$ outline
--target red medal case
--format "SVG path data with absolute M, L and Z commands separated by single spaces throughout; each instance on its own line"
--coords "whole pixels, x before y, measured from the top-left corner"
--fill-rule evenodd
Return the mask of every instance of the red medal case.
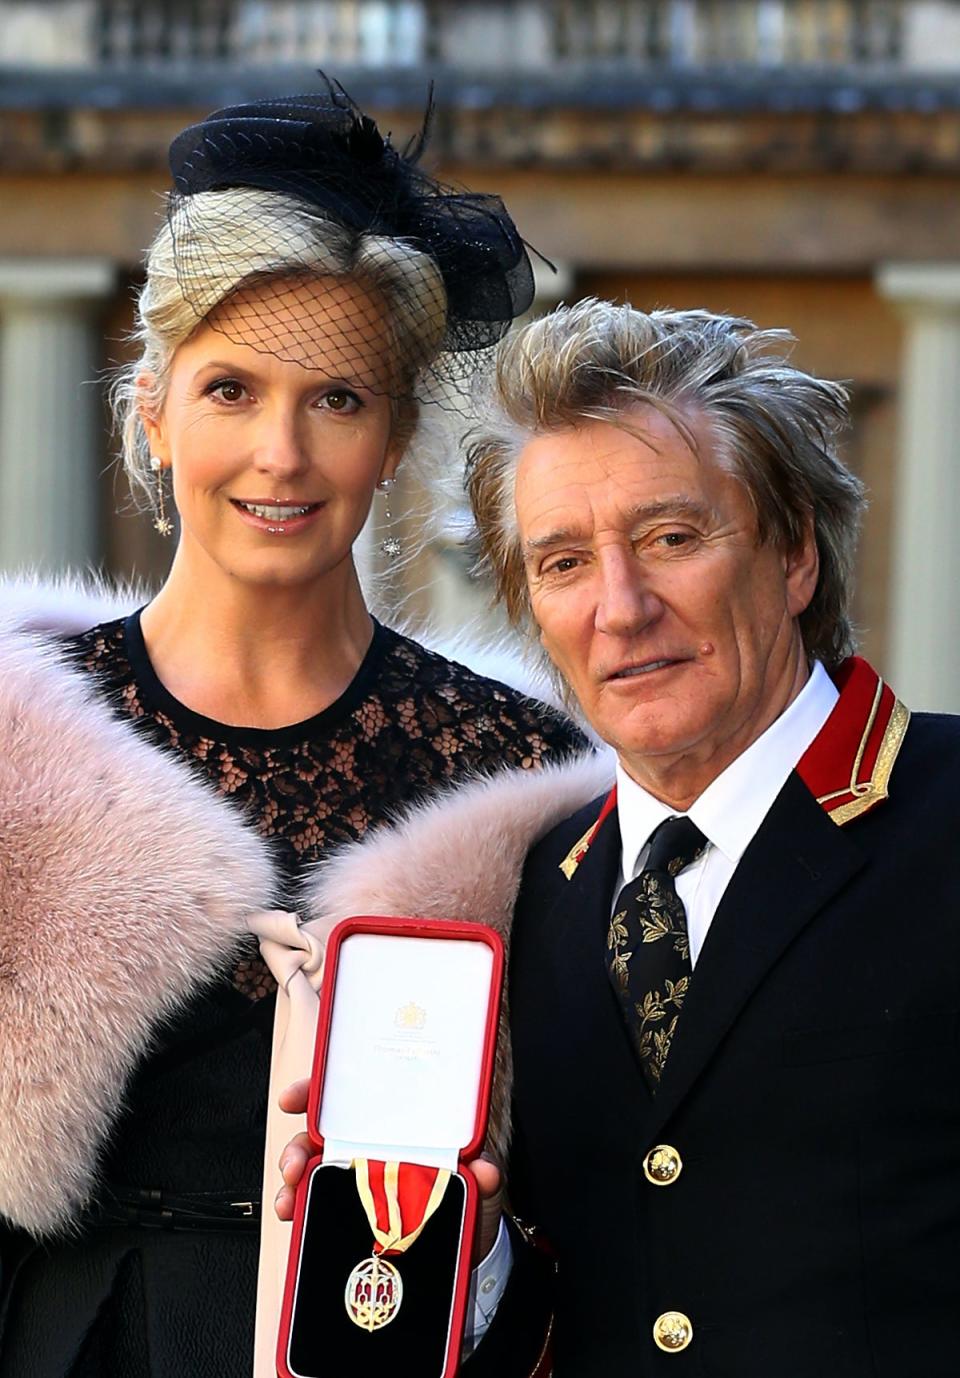
M 308 1109 L 308 1131 L 315 1150 L 298 1188 L 278 1344 L 277 1369 L 282 1378 L 354 1378 L 380 1372 L 399 1378 L 451 1378 L 458 1370 L 467 1305 L 477 1201 L 476 1183 L 465 1164 L 478 1155 L 485 1137 L 496 1044 L 504 958 L 500 936 L 484 926 L 450 921 L 356 917 L 342 921 L 329 936 Z M 350 1319 L 344 1298 L 347 1281 L 356 1265 L 372 1254 L 373 1234 L 358 1193 L 352 1159 L 448 1167 L 452 1173 L 441 1204 L 407 1252 L 389 1259 L 401 1274 L 403 1297 L 395 1318 L 378 1330 L 361 1329 Z

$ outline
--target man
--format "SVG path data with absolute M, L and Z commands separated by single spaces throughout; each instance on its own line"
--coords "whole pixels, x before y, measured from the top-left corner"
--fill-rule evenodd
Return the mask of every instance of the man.
M 525 814 L 499 785 L 453 807 L 478 856 L 530 844 L 513 918 L 510 989 L 514 1120 L 508 1179 L 513 1207 L 548 1237 L 557 1255 L 555 1378 L 649 1378 L 687 1373 L 729 1378 L 949 1378 L 960 1365 L 960 1042 L 960 881 L 950 848 L 960 741 L 956 720 L 909 713 L 854 649 L 848 603 L 863 490 L 836 455 L 846 415 L 844 390 L 806 375 L 781 356 L 782 334 L 703 312 L 649 314 L 589 301 L 532 324 L 501 348 L 497 403 L 471 454 L 470 490 L 484 548 L 510 616 L 530 625 L 593 729 L 616 750 L 616 788 L 550 825 L 579 782 L 527 788 Z M 436 808 L 392 843 L 377 838 L 354 863 L 357 888 L 318 895 L 321 908 L 362 902 L 361 869 L 416 857 L 418 871 L 457 874 L 438 911 L 500 922 L 513 896 L 509 880 L 468 876 L 464 844 L 438 838 Z M 521 1373 L 527 1264 L 521 1261 L 471 1368 Z M 431 912 L 429 888 L 404 875 L 395 887 L 408 912 Z M 477 823 L 500 788 L 500 833 Z

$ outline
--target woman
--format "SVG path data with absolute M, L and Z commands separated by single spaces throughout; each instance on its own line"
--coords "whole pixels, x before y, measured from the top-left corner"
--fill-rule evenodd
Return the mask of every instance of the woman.
M 464 386 L 477 360 L 531 298 L 525 250 L 500 203 L 438 187 L 405 158 L 337 91 L 223 111 L 180 135 L 170 151 L 176 189 L 149 258 L 137 325 L 143 353 L 119 385 L 128 473 L 155 497 L 159 529 L 170 530 L 168 486 L 181 526 L 169 578 L 148 607 L 68 639 L 69 669 L 21 631 L 3 631 L 1 792 L 0 1021 L 7 1065 L 0 1077 L 0 1213 L 3 1217 L 1 1378 L 157 1378 L 250 1373 L 262 1156 L 275 984 L 246 931 L 253 915 L 279 899 L 295 905 L 298 878 L 335 843 L 358 838 L 401 806 L 453 780 L 503 763 L 533 767 L 580 744 L 579 734 L 556 715 L 375 623 L 365 605 L 351 553 L 377 490 L 390 484 L 415 431 L 420 400 Z

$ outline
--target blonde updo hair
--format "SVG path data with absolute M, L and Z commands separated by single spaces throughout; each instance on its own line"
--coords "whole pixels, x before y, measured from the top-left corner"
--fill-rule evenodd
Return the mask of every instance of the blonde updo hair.
M 447 311 L 446 294 L 440 270 L 432 258 L 401 239 L 371 234 L 356 235 L 315 207 L 289 195 L 267 190 L 241 188 L 198 193 L 175 205 L 158 232 L 146 259 L 146 280 L 138 299 L 132 337 L 140 346 L 140 355 L 119 372 L 110 393 L 124 466 L 133 494 L 153 504 L 157 480 L 150 467 L 150 450 L 140 413 L 143 406 L 158 415 L 165 401 L 173 356 L 204 319 L 192 303 L 202 300 L 210 310 L 244 285 L 259 279 L 311 274 L 357 280 L 379 295 L 387 311 L 392 358 L 390 393 L 394 419 L 393 436 L 405 450 L 416 428 L 420 409 L 412 391 L 419 372 L 435 359 L 445 335 Z

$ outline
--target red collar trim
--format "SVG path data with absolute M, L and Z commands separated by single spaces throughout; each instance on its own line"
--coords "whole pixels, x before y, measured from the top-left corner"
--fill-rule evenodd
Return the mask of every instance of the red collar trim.
M 798 774 L 820 805 L 840 827 L 887 799 L 890 776 L 909 721 L 910 713 L 866 661 L 854 655 L 842 663 L 832 676 L 840 696 L 825 724 L 796 767 Z M 567 880 L 571 879 L 605 820 L 616 807 L 616 785 L 606 797 L 598 817 L 559 865 Z
M 843 662 L 832 676 L 841 695 L 825 724 L 796 767 L 802 781 L 839 827 L 887 799 L 890 775 L 909 723 L 909 712 L 867 662 L 856 655 Z
M 616 807 L 617 789 L 615 784 L 605 800 L 596 820 L 571 849 L 561 863 L 559 867 L 568 881 L 572 878 L 603 823 Z

